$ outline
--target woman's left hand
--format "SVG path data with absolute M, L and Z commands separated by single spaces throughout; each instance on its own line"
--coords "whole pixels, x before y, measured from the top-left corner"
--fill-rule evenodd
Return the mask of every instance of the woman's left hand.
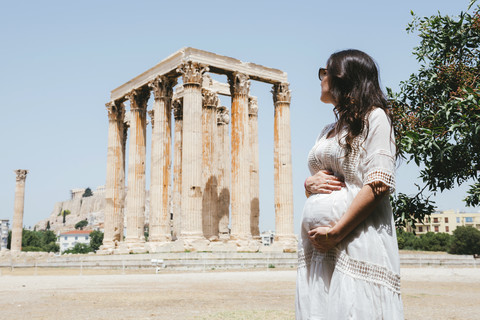
M 308 232 L 309 239 L 316 250 L 324 253 L 335 247 L 339 241 L 330 232 L 333 227 L 326 226 L 322 226 L 313 229 Z

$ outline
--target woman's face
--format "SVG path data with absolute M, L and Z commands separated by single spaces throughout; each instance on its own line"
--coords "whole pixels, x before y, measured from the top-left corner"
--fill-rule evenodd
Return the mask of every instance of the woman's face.
M 320 100 L 325 103 L 331 104 L 335 104 L 332 94 L 330 92 L 329 81 L 330 83 L 330 77 L 327 72 L 327 74 L 322 78 L 321 83 L 321 95 Z

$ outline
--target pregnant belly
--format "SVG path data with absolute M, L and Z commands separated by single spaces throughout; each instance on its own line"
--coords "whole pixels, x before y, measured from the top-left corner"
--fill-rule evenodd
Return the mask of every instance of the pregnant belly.
M 347 188 L 342 188 L 341 190 L 332 192 L 331 194 L 315 194 L 311 196 L 306 200 L 303 211 L 302 226 L 306 232 L 318 226 L 334 226 L 345 212 L 347 208 L 346 200 L 347 198 Z

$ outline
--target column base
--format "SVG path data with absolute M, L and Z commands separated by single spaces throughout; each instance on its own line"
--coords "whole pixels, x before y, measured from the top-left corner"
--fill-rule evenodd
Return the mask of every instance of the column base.
M 131 239 L 124 242 L 120 243 L 119 243 L 117 249 L 114 250 L 115 253 L 146 253 L 147 251 L 145 244 L 145 242 L 140 240 L 135 239 Z
M 281 236 L 276 236 L 272 245 L 272 246 L 276 247 L 280 247 L 283 248 L 283 252 L 297 252 L 298 245 L 298 241 L 295 235 L 279 235 Z
M 168 241 L 159 242 L 155 241 L 157 242 L 146 242 L 145 245 L 146 250 L 150 253 L 158 253 L 163 252 L 161 253 L 170 252 L 175 252 L 174 247 L 175 247 L 174 242 Z
M 189 252 L 190 251 L 209 251 L 209 246 L 210 242 L 206 239 L 202 237 L 196 238 L 198 237 L 183 237 L 181 238 L 175 242 L 175 246 L 177 250 L 183 247 L 183 251 Z
M 233 239 L 228 242 L 236 246 L 236 251 L 239 252 L 258 252 L 260 249 L 261 243 L 251 238 L 249 239 Z
M 164 242 L 171 242 L 172 240 L 171 236 L 167 235 L 160 235 L 162 236 L 152 237 L 149 236 L 148 241 L 149 242 L 161 243 Z

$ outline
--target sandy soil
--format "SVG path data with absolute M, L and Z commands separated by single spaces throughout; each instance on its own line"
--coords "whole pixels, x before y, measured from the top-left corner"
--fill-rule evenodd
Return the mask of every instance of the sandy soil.
M 122 274 L 117 270 L 40 269 L 36 270 L 32 269 L 2 269 L 0 279 L 0 319 L 266 319 L 294 319 L 295 271 L 271 269 L 263 271 L 246 271 L 179 273 L 163 273 L 156 275 L 150 270 L 146 270 Z M 402 290 L 406 319 L 478 319 L 480 314 L 480 270 L 472 268 L 403 268 L 402 273 Z

